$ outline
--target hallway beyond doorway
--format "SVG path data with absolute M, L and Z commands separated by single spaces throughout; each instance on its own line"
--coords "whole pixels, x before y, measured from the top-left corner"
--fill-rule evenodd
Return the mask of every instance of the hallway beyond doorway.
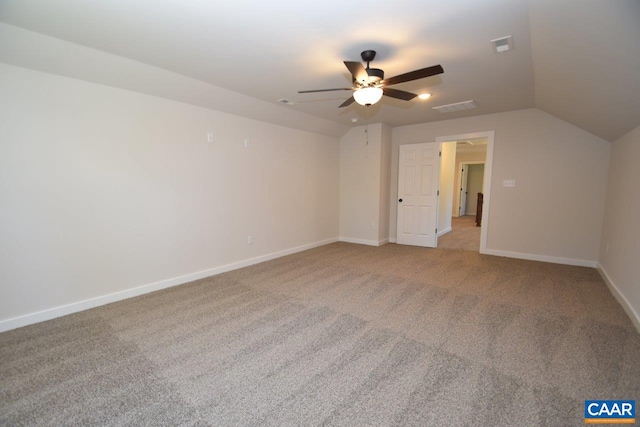
M 452 231 L 440 237 L 439 236 L 437 247 L 440 249 L 461 249 L 479 252 L 481 228 L 480 227 L 476 227 L 475 216 L 466 215 L 468 216 L 454 217 L 452 219 Z

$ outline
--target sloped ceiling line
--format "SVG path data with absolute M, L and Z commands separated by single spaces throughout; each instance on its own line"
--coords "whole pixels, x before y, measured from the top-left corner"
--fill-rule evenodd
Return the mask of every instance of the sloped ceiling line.
M 639 124 L 640 108 L 640 3 L 636 0 L 582 0 L 577 8 L 574 2 L 543 0 L 455 0 L 447 2 L 402 1 L 402 8 L 395 2 L 383 2 L 372 8 L 367 0 L 308 2 L 261 2 L 237 0 L 221 8 L 210 2 L 175 2 L 168 0 L 97 0 L 90 2 L 78 0 L 2 0 L 0 8 L 3 35 L 15 38 L 0 41 L 0 61 L 168 98 L 309 131 L 338 136 L 353 126 L 352 118 L 365 118 L 365 109 L 355 104 L 339 110 L 344 93 L 297 94 L 297 90 L 346 86 L 351 82 L 343 60 L 358 60 L 361 50 L 373 49 L 379 52 L 372 66 L 384 69 L 387 77 L 437 64 L 444 66 L 445 74 L 398 85 L 398 89 L 418 93 L 431 92 L 430 100 L 407 102 L 386 97 L 367 112 L 371 119 L 394 127 L 405 125 L 536 107 L 608 140 L 613 140 Z M 444 117 L 431 107 L 468 100 L 473 98 L 481 108 L 454 112 Z M 65 49 L 68 56 L 54 55 L 27 43 L 35 38 L 34 32 L 49 37 L 47 43 Z M 512 35 L 515 49 L 503 54 L 495 53 L 489 40 Z M 99 71 L 79 59 L 100 57 L 99 52 L 106 52 L 100 60 L 112 68 Z M 276 103 L 283 97 L 298 104 L 287 107 Z M 154 78 L 137 79 L 143 69 Z

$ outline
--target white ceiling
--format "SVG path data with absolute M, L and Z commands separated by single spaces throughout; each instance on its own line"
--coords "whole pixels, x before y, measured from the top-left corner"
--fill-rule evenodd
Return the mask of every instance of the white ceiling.
M 476 138 L 461 140 L 456 141 L 456 153 L 479 152 L 487 152 L 487 140 L 486 136 L 481 138 Z
M 19 27 L 166 70 L 229 91 L 236 92 L 261 101 L 261 105 L 278 105 L 274 115 L 291 115 L 301 124 L 310 116 L 320 124 L 307 130 L 317 131 L 321 127 L 334 127 L 324 133 L 342 133 L 355 116 L 396 126 L 512 110 L 536 106 L 611 141 L 639 124 L 640 22 L 640 2 L 636 0 L 596 1 L 458 0 L 439 2 L 420 0 L 399 0 L 386 2 L 326 0 L 322 2 L 235 0 L 231 2 L 196 0 L 3 0 L 0 4 L 0 21 Z M 297 90 L 350 86 L 350 78 L 342 60 L 359 60 L 360 51 L 373 48 L 379 54 L 372 66 L 384 69 L 387 77 L 437 64 L 444 66 L 445 74 L 393 87 L 418 93 L 431 92 L 430 100 L 405 102 L 386 97 L 368 110 L 356 104 L 338 110 L 348 91 L 298 95 Z M 161 79 L 136 83 L 122 75 L 123 87 L 150 93 L 236 113 L 242 108 L 204 99 L 202 93 L 169 93 Z M 119 86 L 118 79 L 77 71 L 59 64 L 50 71 Z M 0 49 L 0 62 L 31 65 L 46 71 L 47 66 L 24 60 L 26 52 L 16 53 L 17 47 Z M 431 107 L 473 99 L 480 108 L 442 115 Z M 516 49 L 504 54 L 493 53 L 489 40 L 512 34 Z M 282 97 L 299 103 L 293 106 L 282 106 L 275 101 Z

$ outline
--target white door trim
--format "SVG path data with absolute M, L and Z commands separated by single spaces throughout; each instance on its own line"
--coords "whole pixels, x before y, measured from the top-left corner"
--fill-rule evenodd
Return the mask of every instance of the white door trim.
M 484 192 L 483 212 L 481 224 L 481 236 L 479 252 L 483 254 L 487 253 L 488 230 L 490 222 L 490 200 L 491 186 L 492 166 L 494 145 L 495 131 L 486 131 L 482 132 L 477 132 L 455 135 L 444 135 L 436 138 L 436 142 L 440 143 L 445 142 L 476 138 L 487 138 L 487 148 L 485 161 L 484 176 L 483 180 Z

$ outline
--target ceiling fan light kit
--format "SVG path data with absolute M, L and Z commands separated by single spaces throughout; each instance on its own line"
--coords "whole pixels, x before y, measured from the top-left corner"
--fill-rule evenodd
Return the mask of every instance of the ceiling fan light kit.
M 355 102 L 361 105 L 366 106 L 372 105 L 380 101 L 383 95 L 394 98 L 406 101 L 410 101 L 417 96 L 416 94 L 396 89 L 389 88 L 388 86 L 403 83 L 444 73 L 444 71 L 441 65 L 437 65 L 417 70 L 387 79 L 384 78 L 384 71 L 376 68 L 370 68 L 370 62 L 375 58 L 376 52 L 372 50 L 366 50 L 361 53 L 362 60 L 367 63 L 366 69 L 360 62 L 348 61 L 343 62 L 351 74 L 353 79 L 353 86 L 349 88 L 324 89 L 300 91 L 297 93 L 307 93 L 322 92 L 344 90 L 353 90 L 353 95 L 342 103 L 339 108 L 348 106 Z M 426 100 L 431 94 L 423 94 L 419 97 Z
M 353 96 L 358 104 L 365 106 L 372 105 L 376 103 L 381 99 L 383 94 L 383 90 L 378 87 L 373 86 L 369 87 L 365 87 L 354 91 Z

